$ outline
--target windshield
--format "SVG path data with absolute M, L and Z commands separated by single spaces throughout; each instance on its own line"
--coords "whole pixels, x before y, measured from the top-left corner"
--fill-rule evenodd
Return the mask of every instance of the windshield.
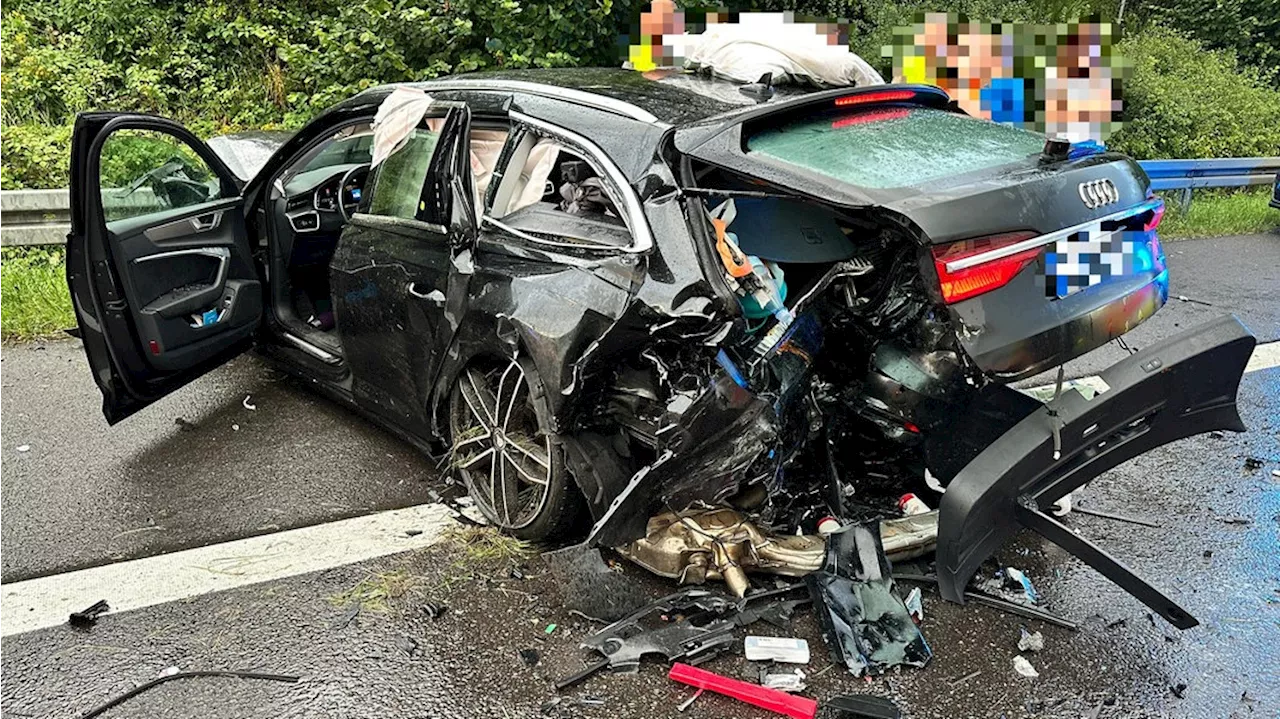
M 946 111 L 925 108 L 881 107 L 852 111 L 832 111 L 757 132 L 747 140 L 748 152 L 757 153 L 857 186 L 880 189 L 914 186 L 951 176 L 1017 162 L 1042 151 L 1045 139 L 1042 135 Z

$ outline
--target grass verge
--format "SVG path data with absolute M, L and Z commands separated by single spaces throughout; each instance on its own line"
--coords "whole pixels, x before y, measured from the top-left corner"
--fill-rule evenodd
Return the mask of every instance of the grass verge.
M 75 325 L 74 314 L 65 277 L 65 249 L 60 246 L 42 247 L 13 247 L 0 249 L 0 338 L 6 341 L 35 339 L 50 336 Z
M 1243 190 L 1196 190 L 1189 211 L 1182 212 L 1178 192 L 1161 193 L 1166 201 L 1167 211 L 1158 231 L 1162 239 L 1172 239 L 1253 234 L 1280 228 L 1280 210 L 1268 207 L 1272 187 L 1256 187 Z

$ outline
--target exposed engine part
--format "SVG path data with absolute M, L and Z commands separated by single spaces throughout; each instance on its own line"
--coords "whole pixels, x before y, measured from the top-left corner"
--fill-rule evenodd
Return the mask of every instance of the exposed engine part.
M 649 519 L 646 536 L 618 549 L 619 553 L 658 575 L 676 579 L 682 584 L 702 584 L 709 580 L 723 579 L 735 596 L 744 597 L 749 584 L 745 573 L 749 570 L 798 577 L 814 572 L 822 565 L 826 544 L 823 538 L 811 535 L 771 536 L 766 534 L 733 509 L 723 508 L 691 513 L 681 516 L 673 512 L 666 512 Z

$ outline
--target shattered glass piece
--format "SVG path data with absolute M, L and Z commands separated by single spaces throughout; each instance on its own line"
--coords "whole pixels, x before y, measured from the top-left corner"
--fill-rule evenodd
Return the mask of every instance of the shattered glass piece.
M 830 535 L 824 569 L 806 577 L 826 641 L 834 659 L 843 662 L 853 675 L 880 674 L 890 667 L 901 665 L 924 667 L 933 653 L 895 590 L 889 563 L 884 554 L 877 525 L 855 527 Z

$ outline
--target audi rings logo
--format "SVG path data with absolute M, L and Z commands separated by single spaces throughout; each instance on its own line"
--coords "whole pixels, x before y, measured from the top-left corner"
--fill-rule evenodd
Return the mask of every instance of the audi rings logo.
M 1078 187 L 1078 193 L 1085 206 L 1091 209 L 1095 209 L 1110 204 L 1118 202 L 1120 198 L 1119 191 L 1110 179 L 1101 179 L 1081 183 Z

